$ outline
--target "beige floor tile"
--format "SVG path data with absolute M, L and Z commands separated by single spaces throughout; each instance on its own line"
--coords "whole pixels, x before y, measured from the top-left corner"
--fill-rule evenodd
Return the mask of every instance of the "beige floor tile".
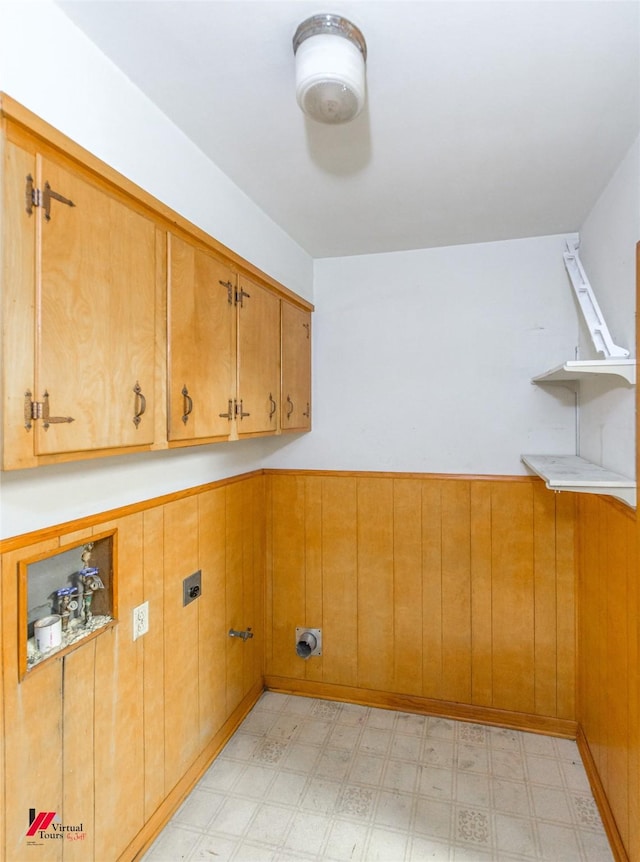
M 541 735 L 312 698 L 265 693 L 144 857 L 145 862 L 202 862 L 210 859 L 225 862 L 455 862 L 612 862 L 612 857 L 575 743 Z

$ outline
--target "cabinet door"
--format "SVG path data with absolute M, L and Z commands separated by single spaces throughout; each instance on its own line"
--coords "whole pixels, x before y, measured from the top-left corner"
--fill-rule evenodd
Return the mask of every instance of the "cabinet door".
M 36 455 L 145 445 L 153 442 L 154 424 L 155 269 L 155 227 L 152 221 L 132 209 L 110 191 L 48 159 L 39 159 L 39 187 L 51 191 L 49 220 L 44 206 L 37 209 L 40 254 L 37 263 L 37 316 L 35 400 L 47 406 L 52 417 L 72 417 L 74 422 L 37 420 L 34 424 Z
M 266 288 L 241 277 L 238 298 L 238 400 L 237 417 L 238 435 L 277 431 L 277 418 L 280 369 L 280 299 Z
M 168 307 L 169 329 L 169 439 L 175 441 L 229 436 L 233 417 L 233 400 L 235 396 L 235 298 L 236 274 L 211 255 L 178 237 L 169 236 L 169 290 Z
M 311 430 L 311 313 L 282 300 L 282 380 L 281 403 L 281 430 Z

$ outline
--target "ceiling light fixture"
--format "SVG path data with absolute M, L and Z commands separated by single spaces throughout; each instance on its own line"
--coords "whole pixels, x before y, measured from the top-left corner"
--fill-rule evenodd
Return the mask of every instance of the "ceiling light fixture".
M 346 123 L 356 117 L 362 109 L 365 101 L 365 64 L 367 53 L 366 42 L 360 30 L 345 18 L 332 14 L 319 14 L 311 17 L 300 24 L 293 38 L 293 47 L 296 63 L 296 97 L 300 107 L 306 115 L 320 122 L 332 124 Z

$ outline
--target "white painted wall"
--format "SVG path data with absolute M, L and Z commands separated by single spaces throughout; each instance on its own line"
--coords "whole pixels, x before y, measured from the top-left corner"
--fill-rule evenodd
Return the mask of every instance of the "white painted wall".
M 636 271 L 635 248 L 640 238 L 640 138 L 638 138 L 620 165 L 580 229 L 581 242 L 580 253 L 587 274 L 615 343 L 629 350 L 632 358 L 636 356 L 635 333 L 635 293 Z M 614 377 L 581 384 L 580 451 L 583 456 L 629 477 L 635 477 L 635 389 Z M 595 353 L 589 333 L 580 316 L 580 349 L 582 358 L 603 358 Z
M 571 454 L 575 451 L 573 396 L 564 389 L 545 389 L 531 384 L 530 379 L 573 355 L 578 338 L 578 323 L 562 257 L 564 237 L 549 237 L 315 261 L 314 369 L 314 429 L 312 435 L 270 443 L 269 466 L 300 468 L 443 472 L 483 474 L 526 474 L 520 459 L 521 452 Z
M 5 2 L 0 13 L 0 89 L 21 103 L 229 247 L 301 295 L 312 300 L 313 261 L 208 159 L 86 38 L 53 2 Z M 261 463 L 263 441 L 253 441 L 93 461 L 2 474 L 0 536 L 7 537 L 253 469 Z

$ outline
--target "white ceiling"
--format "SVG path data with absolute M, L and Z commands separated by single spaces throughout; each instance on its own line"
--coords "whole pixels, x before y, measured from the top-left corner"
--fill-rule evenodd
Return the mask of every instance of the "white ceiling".
M 635 2 L 549 2 L 429 0 L 333 0 L 327 3 L 311 0 L 105 0 L 59 2 L 66 14 L 252 199 L 313 257 L 341 256 L 576 231 L 640 129 L 639 4 Z M 366 109 L 353 123 L 333 128 L 304 119 L 295 102 L 292 36 L 299 22 L 317 12 L 333 12 L 351 19 L 362 31 L 368 44 L 368 99 Z

